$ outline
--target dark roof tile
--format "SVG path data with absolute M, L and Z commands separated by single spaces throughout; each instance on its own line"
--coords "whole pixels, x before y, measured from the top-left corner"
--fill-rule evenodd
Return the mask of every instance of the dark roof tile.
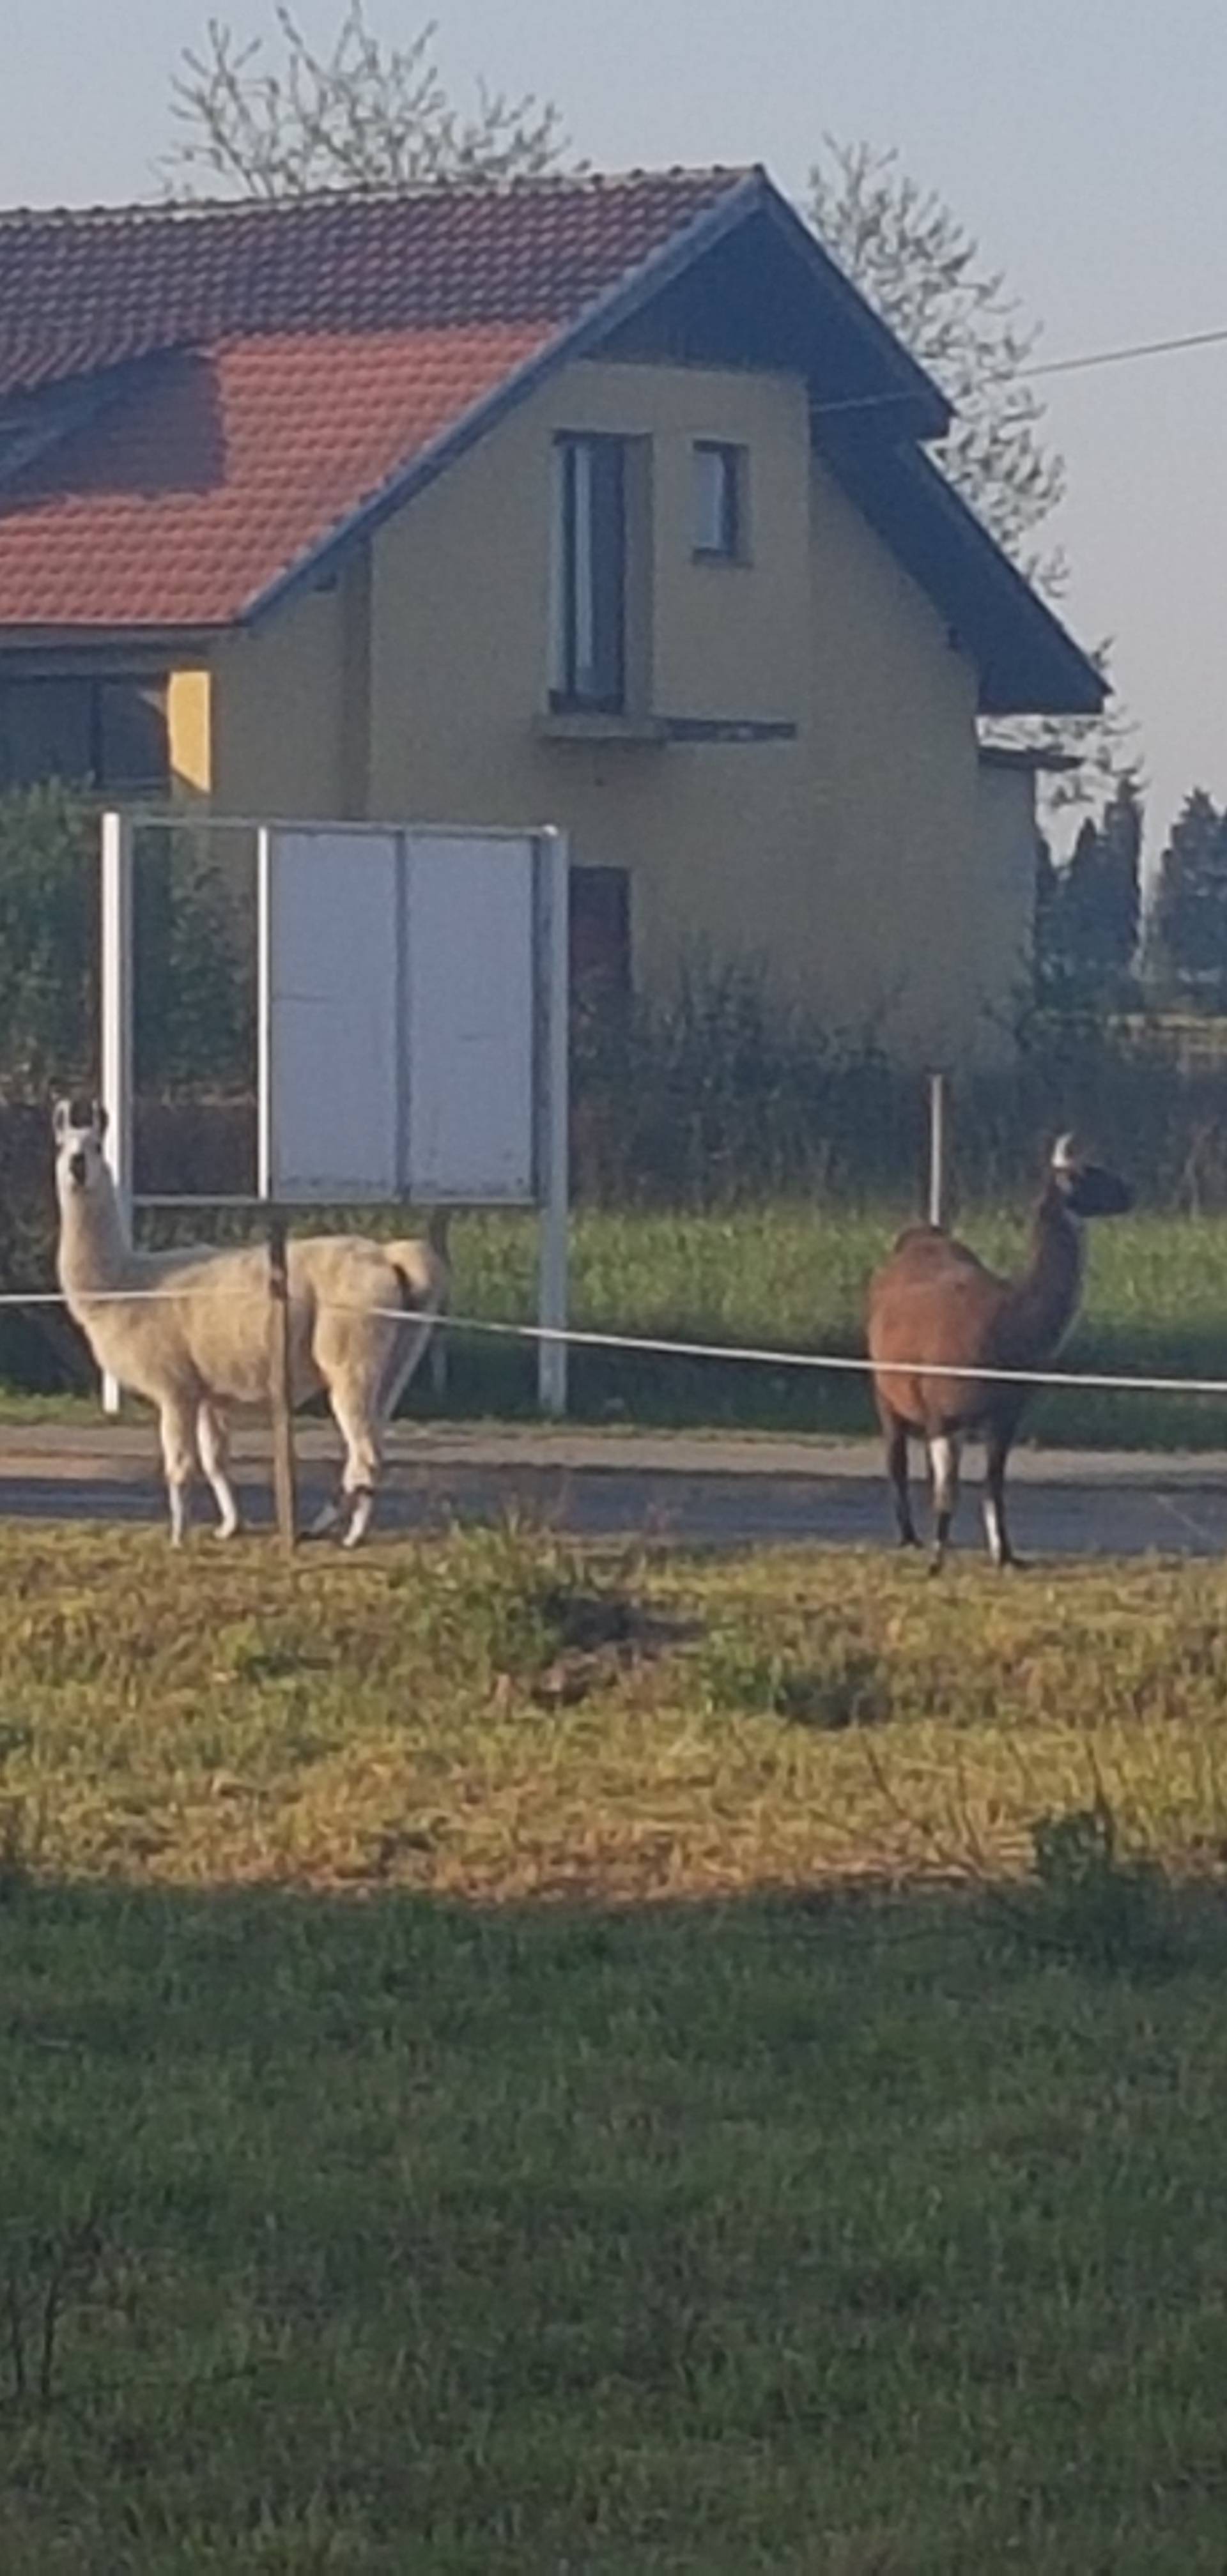
M 389 194 L 326 194 L 287 201 L 14 213 L 0 216 L 0 393 L 26 389 L 162 350 L 255 333 L 385 331 L 495 323 L 563 324 L 746 180 L 746 172 L 709 170 L 518 182 L 484 187 L 440 185 Z

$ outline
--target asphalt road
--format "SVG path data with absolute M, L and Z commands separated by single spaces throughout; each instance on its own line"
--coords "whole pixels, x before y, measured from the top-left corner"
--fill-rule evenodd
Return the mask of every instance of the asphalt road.
M 422 1529 L 450 1516 L 488 1518 L 513 1505 L 579 1534 L 717 1546 L 888 1543 L 892 1527 L 877 1454 L 869 1444 L 806 1443 L 764 1438 L 542 1430 L 530 1427 L 397 1433 L 376 1524 L 385 1529 Z M 1049 1452 L 1023 1449 L 1012 1467 L 1011 1531 L 1022 1555 L 1214 1555 L 1227 1550 L 1227 1457 Z M 153 1440 L 144 1424 L 108 1429 L 0 1425 L 0 1517 L 156 1523 L 165 1509 Z M 300 1433 L 299 1486 L 304 1521 L 331 1490 L 334 1449 L 325 1430 L 312 1423 Z M 257 1431 L 238 1443 L 236 1478 L 250 1523 L 268 1525 L 270 1508 L 263 1440 Z M 972 1455 L 955 1535 L 964 1548 L 979 1548 L 978 1463 Z M 212 1501 L 201 1489 L 195 1501 L 198 1524 L 212 1518 Z

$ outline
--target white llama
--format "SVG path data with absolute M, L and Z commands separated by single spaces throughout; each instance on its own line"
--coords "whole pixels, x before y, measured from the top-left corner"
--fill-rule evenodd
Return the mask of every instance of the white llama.
M 267 1256 L 263 1247 L 185 1247 L 155 1254 L 133 1249 L 103 1149 L 106 1115 L 95 1105 L 83 1120 L 61 1099 L 53 1112 L 60 1225 L 58 1275 L 69 1311 L 85 1333 L 98 1366 L 158 1408 L 173 1544 L 183 1540 L 188 1492 L 197 1459 L 218 1501 L 218 1537 L 229 1538 L 239 1529 L 239 1511 L 228 1471 L 228 1407 L 266 1403 L 270 1385 L 270 1319 Z M 369 1526 L 387 1422 L 426 1347 L 447 1287 L 447 1266 L 429 1244 L 415 1240 L 381 1243 L 359 1236 L 322 1236 L 288 1243 L 290 1394 L 295 1406 L 323 1391 L 346 1447 L 339 1495 L 314 1524 L 318 1533 L 344 1522 L 343 1544 L 356 1546 Z

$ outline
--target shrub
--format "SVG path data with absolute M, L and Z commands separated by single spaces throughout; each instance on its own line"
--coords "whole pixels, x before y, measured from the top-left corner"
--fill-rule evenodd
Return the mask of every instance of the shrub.
M 578 997 L 572 1020 L 574 1172 L 577 1196 L 600 1203 L 708 1206 L 797 1192 L 869 1197 L 896 1186 L 905 1165 L 913 1177 L 923 1147 L 924 1113 L 921 1086 L 892 1067 L 871 1036 L 857 1039 L 830 1032 L 811 1014 L 781 1006 L 753 967 L 716 968 L 700 962 L 685 968 L 669 998 L 647 1002 L 608 996 Z
M 42 1092 L 52 1078 L 78 1088 L 90 1082 L 98 1020 L 98 907 L 97 826 L 84 804 L 56 782 L 0 795 L 0 1083 L 10 1098 Z
M 918 1204 L 927 1161 L 927 1109 L 922 1074 L 889 1061 L 873 1033 L 831 1030 L 800 1008 L 781 1008 L 753 968 L 688 968 L 669 997 L 649 1002 L 581 995 L 572 1016 L 573 1176 L 577 1198 L 595 1204 L 709 1207 L 803 1194 L 829 1202 Z M 951 1207 L 1028 1199 L 1047 1140 L 1072 1126 L 1128 1173 L 1142 1202 L 1194 1213 L 1227 1207 L 1227 1133 L 1221 1117 L 1222 1063 L 1207 1044 L 1193 1052 L 1180 1031 L 1141 1014 L 1105 1021 L 1082 1012 L 1029 1014 L 1001 1065 L 955 1071 L 950 1092 Z
M 0 1091 L 12 1101 L 42 1097 L 51 1085 L 81 1090 L 96 1084 L 99 1013 L 98 813 L 92 801 L 56 782 L 0 794 Z M 171 1092 L 198 1085 L 219 1089 L 251 1079 L 250 1010 L 241 941 L 221 877 L 188 829 L 137 832 L 134 890 L 137 972 L 135 1052 L 137 1081 L 150 1092 Z

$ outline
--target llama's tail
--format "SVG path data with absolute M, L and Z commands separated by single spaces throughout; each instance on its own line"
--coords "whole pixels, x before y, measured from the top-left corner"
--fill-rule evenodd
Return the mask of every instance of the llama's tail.
M 450 1268 L 442 1252 L 432 1243 L 418 1238 L 388 1243 L 385 1247 L 386 1255 L 397 1277 L 400 1301 L 406 1313 L 432 1319 L 446 1305 L 450 1282 Z

